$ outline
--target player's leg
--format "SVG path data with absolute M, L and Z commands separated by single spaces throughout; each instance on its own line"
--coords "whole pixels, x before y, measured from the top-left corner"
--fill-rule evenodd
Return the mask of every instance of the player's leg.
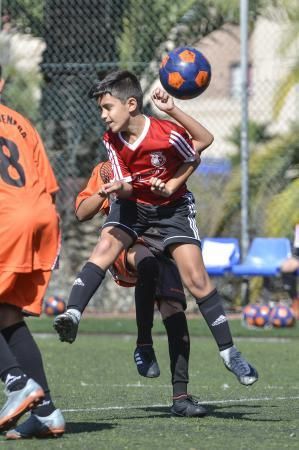
M 281 275 L 284 288 L 288 294 L 292 302 L 291 308 L 296 318 L 299 319 L 299 296 L 297 288 L 297 272 L 299 269 L 299 261 L 298 257 L 292 257 L 283 262 L 281 266 Z
M 185 417 L 204 417 L 207 413 L 206 409 L 194 398 L 187 393 L 187 387 L 189 380 L 188 369 L 189 365 L 190 341 L 187 322 L 182 303 L 171 299 L 159 299 L 159 308 L 165 328 L 167 333 L 169 350 L 171 375 L 173 388 L 173 403 L 171 410 L 173 415 Z
M 0 378 L 5 384 L 5 393 L 7 400 L 0 413 L 0 430 L 3 431 L 13 426 L 22 415 L 29 409 L 31 409 L 38 404 L 45 394 L 41 386 L 35 380 L 31 379 L 29 375 L 23 368 L 7 342 L 5 336 L 5 330 L 9 327 L 13 326 L 22 320 L 22 315 L 21 310 L 13 306 L 0 303 L 0 310 Z
M 222 303 L 222 299 L 212 284 L 204 266 L 200 246 L 193 244 L 175 244 L 170 246 L 170 251 L 177 264 L 182 280 L 189 291 L 195 298 L 201 313 L 207 323 L 214 338 L 219 348 L 220 354 L 227 369 L 233 372 L 241 383 L 245 385 L 252 385 L 258 378 L 257 370 L 244 359 L 234 345 L 230 329 Z
M 40 351 L 24 320 L 16 324 L 5 328 L 2 333 L 11 350 L 25 372 L 30 378 L 35 380 L 43 389 L 45 396 L 32 410 L 32 414 L 29 419 L 19 426 L 12 430 L 9 430 L 6 436 L 9 439 L 18 439 L 26 437 L 40 436 L 48 436 L 57 437 L 63 434 L 65 430 L 65 422 L 59 409 L 56 408 L 52 400 L 45 373 L 42 359 Z
M 101 236 L 88 261 L 77 275 L 73 284 L 68 301 L 66 312 L 56 317 L 54 321 L 54 327 L 59 335 L 60 340 L 73 343 L 76 337 L 81 316 L 92 297 L 101 284 L 105 277 L 106 271 L 111 264 L 112 264 L 123 249 L 128 247 L 132 242 L 132 238 L 120 228 L 105 227 L 102 231 Z
M 187 307 L 187 304 L 184 290 L 178 270 L 174 262 L 163 254 L 156 256 L 159 263 L 159 281 L 157 289 L 157 302 L 167 333 L 170 359 L 171 379 L 173 387 L 173 404 L 171 410 L 173 414 L 188 417 L 199 417 L 206 414 L 206 410 L 193 398 L 187 392 L 187 387 L 189 379 L 188 370 L 189 363 L 190 343 L 188 327 L 186 317 L 184 311 Z
M 14 284 L 14 289 L 6 294 L 6 298 L 10 305 L 2 305 L 6 310 L 6 314 L 2 315 L 0 321 L 1 331 L 6 343 L 22 369 L 30 380 L 34 380 L 42 389 L 45 397 L 32 408 L 32 413 L 28 420 L 27 420 L 13 430 L 9 430 L 6 436 L 9 439 L 19 439 L 24 437 L 43 436 L 45 435 L 55 437 L 60 436 L 64 433 L 65 427 L 65 422 L 60 410 L 55 408 L 50 393 L 45 373 L 41 354 L 39 349 L 24 321 L 21 307 L 26 310 L 28 314 L 40 315 L 42 307 L 42 301 L 50 279 L 51 271 L 36 271 L 26 274 L 18 274 Z M 18 304 L 21 306 L 17 308 L 11 304 Z
M 153 347 L 152 333 L 155 295 L 158 281 L 159 269 L 158 261 L 148 248 L 140 243 L 137 243 L 127 251 L 127 263 L 131 269 L 135 270 L 137 274 L 137 280 L 135 288 L 135 296 L 136 320 L 138 333 L 134 358 L 139 374 L 146 377 L 152 378 L 160 376 L 160 370 L 158 365 Z

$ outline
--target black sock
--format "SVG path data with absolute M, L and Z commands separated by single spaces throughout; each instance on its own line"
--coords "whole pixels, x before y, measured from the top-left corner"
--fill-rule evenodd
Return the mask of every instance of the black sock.
M 198 307 L 201 313 L 209 327 L 216 342 L 220 351 L 224 350 L 233 346 L 233 341 L 227 319 L 226 315 L 223 308 L 221 298 L 218 293 L 216 289 L 209 294 L 203 298 L 197 300 Z
M 11 350 L 5 338 L 4 334 L 5 330 L 2 330 L 0 334 L 0 355 L 1 353 L 0 362 L 0 378 L 4 383 L 7 381 L 6 385 L 8 389 L 13 390 L 19 389 L 23 388 L 27 381 L 27 377 L 21 368 L 19 362 L 14 354 Z M 6 380 L 8 375 L 10 375 L 9 379 Z
M 95 264 L 91 262 L 87 262 L 82 269 L 78 274 L 72 287 L 67 306 L 68 309 L 73 308 L 79 310 L 82 314 L 85 309 L 93 295 L 101 284 L 105 276 L 106 272 L 99 267 Z
M 49 392 L 45 393 L 45 396 L 41 402 L 33 409 L 32 408 L 32 413 L 37 415 L 41 417 L 46 417 L 50 415 L 50 414 L 56 410 L 55 405 L 54 405 Z
M 7 389 L 12 392 L 13 391 L 19 390 L 23 388 L 26 384 L 28 379 L 27 375 L 19 368 L 15 367 L 5 371 L 1 377 L 3 379 L 1 380 L 5 382 L 6 389 Z
M 151 332 L 153 325 L 154 304 L 156 289 L 159 273 L 159 267 L 158 262 L 155 257 L 145 257 L 137 266 L 137 270 L 138 278 L 135 289 L 136 320 L 138 332 L 137 345 L 152 345 L 153 341 Z
M 22 321 L 7 328 L 2 331 L 4 337 L 12 352 L 15 356 L 20 365 L 27 375 L 39 384 L 43 389 L 45 393 L 45 397 L 41 403 L 41 407 L 36 407 L 33 412 L 41 416 L 47 416 L 55 410 L 55 407 L 51 399 L 48 385 L 43 365 L 41 354 L 39 349 L 24 321 Z
M 172 379 L 171 379 L 173 387 L 173 397 L 178 397 L 187 394 L 187 386 L 189 379 L 188 372 L 188 368 L 190 349 L 190 342 L 187 322 L 185 314 L 182 311 L 166 318 L 163 322 L 167 332 L 169 349 L 170 362 L 170 366 Z

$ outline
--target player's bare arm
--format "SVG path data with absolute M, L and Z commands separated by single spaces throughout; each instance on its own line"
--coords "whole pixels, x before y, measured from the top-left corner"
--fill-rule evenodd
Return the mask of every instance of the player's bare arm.
M 199 154 L 208 147 L 208 146 L 212 144 L 214 138 L 212 134 L 202 125 L 196 120 L 176 106 L 172 97 L 165 91 L 161 88 L 156 88 L 153 92 L 151 97 L 153 102 L 158 109 L 168 114 L 172 118 L 185 128 L 192 138 L 194 148 Z
M 83 200 L 78 207 L 76 211 L 76 216 L 77 218 L 80 222 L 92 219 L 99 211 L 104 202 L 106 198 L 106 196 L 98 192 Z
M 164 197 L 168 197 L 175 193 L 188 179 L 200 164 L 200 156 L 194 161 L 182 164 L 176 173 L 173 178 L 171 178 L 168 182 L 164 183 L 160 178 L 152 177 L 150 181 L 151 185 L 151 190 L 157 194 Z

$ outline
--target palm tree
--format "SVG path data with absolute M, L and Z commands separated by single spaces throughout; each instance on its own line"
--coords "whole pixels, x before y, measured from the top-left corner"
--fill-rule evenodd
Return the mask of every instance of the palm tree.
M 299 40 L 299 4 L 297 0 L 278 0 L 278 9 L 268 13 L 273 20 L 288 22 L 288 31 L 284 36 L 280 48 L 281 55 L 285 57 L 289 55 L 291 51 L 294 56 L 294 60 L 292 66 L 286 75 L 278 85 L 276 94 L 274 98 L 274 118 L 277 118 L 281 111 L 290 92 L 299 82 L 299 56 L 296 50 Z

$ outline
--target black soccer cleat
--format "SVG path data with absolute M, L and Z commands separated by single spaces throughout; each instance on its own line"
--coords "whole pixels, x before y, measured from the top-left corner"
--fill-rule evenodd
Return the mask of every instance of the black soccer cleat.
M 190 395 L 186 397 L 175 399 L 174 398 L 173 404 L 171 408 L 171 413 L 174 415 L 184 417 L 203 417 L 207 414 L 207 410 L 201 405 L 200 406 L 199 402 Z
M 159 377 L 160 373 L 159 365 L 158 364 L 153 347 L 151 346 L 144 346 L 140 347 L 136 347 L 134 354 L 134 360 L 136 364 L 139 374 L 144 377 L 153 378 Z
M 64 342 L 73 343 L 75 340 L 77 335 L 79 324 L 79 319 L 68 309 L 66 312 L 59 315 L 54 319 L 53 326 L 59 336 L 60 341 Z

